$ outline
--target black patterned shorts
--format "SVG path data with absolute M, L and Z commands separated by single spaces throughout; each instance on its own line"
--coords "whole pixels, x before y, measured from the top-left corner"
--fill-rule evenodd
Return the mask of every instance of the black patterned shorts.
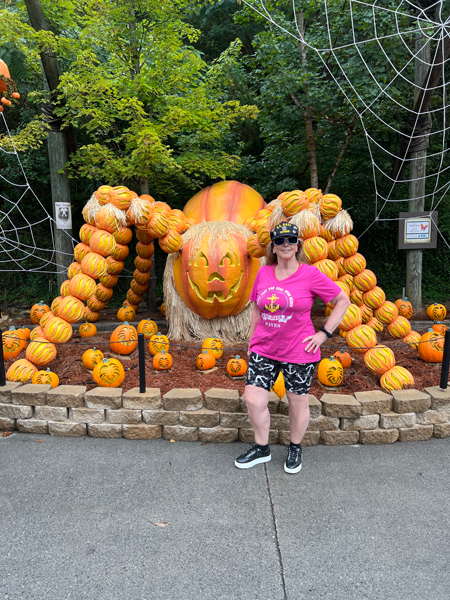
M 262 388 L 268 391 L 271 390 L 281 370 L 283 374 L 286 390 L 295 394 L 302 395 L 308 394 L 310 389 L 313 373 L 317 363 L 298 364 L 280 361 L 262 356 L 251 351 L 248 367 L 246 385 L 251 385 Z

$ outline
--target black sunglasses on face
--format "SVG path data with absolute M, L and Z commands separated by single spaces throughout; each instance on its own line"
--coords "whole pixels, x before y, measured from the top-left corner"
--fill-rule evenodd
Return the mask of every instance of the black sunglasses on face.
M 283 245 L 287 240 L 288 244 L 293 245 L 298 244 L 298 238 L 293 236 L 290 237 L 279 237 L 274 239 L 273 241 L 275 245 Z

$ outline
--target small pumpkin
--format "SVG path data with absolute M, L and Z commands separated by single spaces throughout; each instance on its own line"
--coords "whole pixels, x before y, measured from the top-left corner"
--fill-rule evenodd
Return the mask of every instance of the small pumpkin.
M 390 335 L 396 338 L 403 338 L 411 332 L 411 325 L 408 319 L 402 316 L 398 316 L 394 321 L 387 325 L 387 329 Z
M 159 309 L 162 315 L 165 316 L 166 314 L 166 307 L 165 302 L 163 302 L 160 307 Z
M 376 374 L 381 375 L 395 366 L 395 359 L 394 352 L 389 348 L 383 345 L 378 345 L 368 350 L 364 355 L 364 362 L 369 370 Z
M 318 369 L 318 378 L 321 383 L 326 386 L 334 387 L 340 385 L 343 379 L 343 366 L 340 361 L 333 356 L 323 359 L 320 361 Z
M 120 386 L 124 379 L 125 374 L 124 369 L 119 360 L 112 358 L 104 358 L 95 365 L 92 376 L 97 385 L 101 387 L 106 387 L 115 388 Z
M 55 345 L 43 337 L 38 337 L 31 341 L 26 350 L 26 358 L 35 365 L 44 366 L 53 361 L 56 357 L 57 352 Z
M 214 355 L 206 350 L 204 350 L 197 356 L 196 363 L 199 370 L 209 370 L 215 366 L 215 359 Z
M 46 313 L 41 317 L 39 325 L 42 329 L 44 329 L 47 322 L 55 316 L 57 316 L 51 309 L 50 311 Z
M 348 345 L 357 353 L 364 354 L 366 351 L 368 349 L 375 346 L 377 342 L 376 335 L 373 329 L 366 324 L 362 324 L 353 328 L 347 333 L 346 340 Z
M 153 359 L 153 367 L 157 370 L 167 370 L 171 368 L 173 360 L 171 355 L 163 349 L 163 350 L 155 355 Z
M 215 356 L 216 360 L 221 358 L 223 354 L 223 342 L 219 338 L 215 337 L 211 337 L 205 339 L 202 345 L 202 350 L 206 350 L 210 352 Z
M 32 379 L 33 374 L 37 372 L 38 370 L 33 363 L 26 359 L 20 359 L 11 364 L 6 374 L 7 381 L 15 382 L 19 382 L 26 383 Z
M 430 328 L 420 339 L 418 346 L 418 351 L 420 358 L 426 362 L 438 363 L 443 361 L 444 337 L 439 333 Z
M 117 327 L 116 328 L 111 335 L 110 340 L 110 346 L 113 352 L 117 354 L 128 355 L 132 353 L 137 346 L 138 340 L 136 328 L 126 321 Z
M 146 320 L 144 319 L 139 322 L 137 329 L 138 334 L 143 332 L 145 340 L 150 340 L 151 336 L 156 334 L 158 330 L 157 325 L 154 321 L 150 320 Z
M 381 376 L 380 380 L 380 384 L 383 389 L 387 391 L 398 390 L 414 385 L 414 379 L 412 375 L 408 370 L 403 367 L 397 365 L 387 371 Z
M 26 327 L 21 327 L 17 329 L 17 331 L 19 335 L 25 342 L 30 339 L 30 329 Z
M 155 355 L 163 350 L 163 349 L 169 352 L 169 342 L 168 337 L 158 332 L 156 334 L 151 336 L 149 343 L 149 348 L 150 354 Z
M 235 358 L 231 358 L 227 363 L 227 372 L 231 377 L 244 376 L 247 371 L 247 364 L 244 359 L 240 358 L 240 356 L 236 354 Z M 278 382 L 278 377 L 277 380 Z
M 281 370 L 271 390 L 272 391 L 277 395 L 280 399 L 283 398 L 286 393 L 283 372 L 282 374 Z
M 102 352 L 94 347 L 85 351 L 82 356 L 82 364 L 86 369 L 93 370 L 96 364 L 102 360 L 103 360 L 104 356 Z
M 38 371 L 32 375 L 32 383 L 35 384 L 51 385 L 52 389 L 58 387 L 59 383 L 59 379 L 58 375 L 50 370 L 50 367 L 45 370 Z
M 408 319 L 408 320 L 412 318 L 413 312 L 413 308 L 411 303 L 409 302 L 407 297 L 405 297 L 397 300 L 393 303 L 397 306 L 399 315 L 404 317 Z
M 45 313 L 50 311 L 50 309 L 48 305 L 47 305 L 42 301 L 40 301 L 40 302 L 32 306 L 30 313 L 31 322 L 34 324 L 39 324 L 39 322 L 41 318 Z
M 344 369 L 350 366 L 352 362 L 352 360 L 351 356 L 348 352 L 343 349 L 340 350 L 333 354 L 333 357 L 340 361 Z
M 79 332 L 81 337 L 86 338 L 92 337 L 96 335 L 97 333 L 97 329 L 95 325 L 93 323 L 85 322 L 79 326 Z
M 447 326 L 443 323 L 439 321 L 437 321 L 433 324 L 432 329 L 435 331 L 443 335 L 444 335 L 447 329 Z
M 408 335 L 402 338 L 402 341 L 406 343 L 410 346 L 417 350 L 419 342 L 420 342 L 421 336 L 418 332 L 412 331 L 408 334 Z
M 5 360 L 14 360 L 27 345 L 14 326 L 12 326 L 8 330 L 3 332 L 2 336 L 3 356 Z
M 444 305 L 438 303 L 434 303 L 428 307 L 426 313 L 429 318 L 434 321 L 437 321 L 445 319 L 447 312 L 447 311 Z
M 132 321 L 134 320 L 136 315 L 135 310 L 128 306 L 123 305 L 118 311 L 117 314 L 117 319 L 122 322 L 127 321 Z
M 390 301 L 386 301 L 382 306 L 375 310 L 374 315 L 380 322 L 387 325 L 395 320 L 398 316 L 398 309 L 396 305 Z
M 38 337 L 45 337 L 44 331 L 39 325 L 31 330 L 30 336 L 30 340 L 33 340 L 37 338 Z

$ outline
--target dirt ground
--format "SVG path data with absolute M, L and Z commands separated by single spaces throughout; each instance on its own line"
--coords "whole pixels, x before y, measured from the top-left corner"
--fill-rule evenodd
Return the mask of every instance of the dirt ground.
M 247 348 L 245 344 L 235 346 L 225 345 L 223 357 L 216 362 L 216 369 L 205 374 L 197 369 L 195 360 L 201 349 L 201 343 L 170 341 L 170 353 L 173 359 L 173 368 L 169 371 L 161 372 L 154 369 L 147 341 L 145 345 L 146 369 L 146 386 L 161 388 L 162 395 L 173 388 L 198 387 L 203 393 L 213 387 L 237 389 L 241 395 L 244 390 L 245 380 L 231 378 L 226 371 L 226 362 L 237 354 L 246 359 Z M 89 390 L 96 386 L 91 373 L 82 366 L 81 357 L 84 351 L 95 346 L 102 351 L 105 357 L 115 357 L 121 360 L 126 370 L 125 378 L 122 387 L 125 392 L 139 385 L 138 349 L 128 356 L 118 356 L 112 352 L 109 345 L 110 333 L 98 333 L 94 338 L 84 339 L 75 332 L 69 343 L 59 345 L 57 358 L 49 366 L 59 376 L 61 384 L 86 385 Z M 395 354 L 397 364 L 409 370 L 415 379 L 414 387 L 420 390 L 430 386 L 439 385 L 441 369 L 441 364 L 424 363 L 419 357 L 417 351 L 384 332 L 377 334 L 378 343 L 382 343 L 392 348 Z M 358 391 L 380 390 L 379 377 L 369 371 L 365 366 L 362 355 L 350 350 L 352 365 L 344 370 L 344 379 L 341 385 L 333 390 L 338 393 L 351 394 Z M 337 335 L 322 346 L 322 357 L 330 356 L 341 348 L 349 350 L 343 338 Z M 320 398 L 327 390 L 318 382 L 316 369 L 311 389 L 311 393 Z M 322 308 L 313 308 L 313 321 L 316 327 L 320 327 L 325 321 Z M 139 319 L 149 318 L 160 321 L 164 317 L 159 313 L 139 313 Z M 101 321 L 116 320 L 116 311 L 102 315 Z M 427 320 L 425 309 L 414 315 L 413 320 Z M 14 319 L 14 325 L 18 326 L 28 323 L 29 319 Z M 423 334 L 427 329 L 416 329 L 412 320 L 412 329 Z M 161 325 L 160 332 L 165 333 L 166 328 Z M 24 352 L 18 358 L 25 357 Z M 6 370 L 10 363 L 5 364 Z

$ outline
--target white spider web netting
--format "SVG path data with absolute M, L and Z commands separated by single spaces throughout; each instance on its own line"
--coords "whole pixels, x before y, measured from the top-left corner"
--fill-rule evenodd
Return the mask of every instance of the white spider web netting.
M 415 198 L 424 200 L 424 210 L 431 213 L 449 201 L 447 195 L 450 185 L 450 172 L 448 140 L 450 121 L 447 117 L 447 80 L 450 50 L 450 3 L 442 1 L 363 0 L 321 0 L 313 5 L 301 0 L 289 0 L 290 5 L 269 0 L 242 0 L 243 4 L 269 22 L 272 31 L 277 29 L 298 42 L 299 52 L 302 46 L 322 64 L 328 75 L 329 87 L 334 83 L 357 114 L 366 139 L 371 161 L 374 186 L 374 220 L 365 231 L 378 221 L 393 220 L 392 213 L 386 214 L 388 203 L 409 201 L 411 197 L 409 187 L 416 174 L 412 164 L 419 152 L 426 156 L 425 190 Z M 449 240 L 438 230 L 445 244 L 450 249 Z M 333 91 L 324 88 L 324 94 L 332 95 Z M 418 78 L 414 71 L 418 68 L 422 75 Z M 304 28 L 303 14 L 309 21 Z M 401 210 L 408 211 L 408 204 Z M 311 18 L 315 11 L 317 19 Z
M 7 150 L 0 146 L 0 272 L 29 272 L 50 273 L 67 272 L 67 267 L 58 263 L 57 254 L 55 247 L 55 234 L 56 222 L 31 187 L 19 155 L 14 146 L 4 113 L 0 113 L 0 131 L 9 137 L 13 150 Z M 77 243 L 68 233 L 63 230 L 64 234 L 69 236 L 72 242 L 72 246 Z M 7 156 L 13 157 L 7 163 L 3 159 Z M 68 253 L 60 252 L 59 256 Z

